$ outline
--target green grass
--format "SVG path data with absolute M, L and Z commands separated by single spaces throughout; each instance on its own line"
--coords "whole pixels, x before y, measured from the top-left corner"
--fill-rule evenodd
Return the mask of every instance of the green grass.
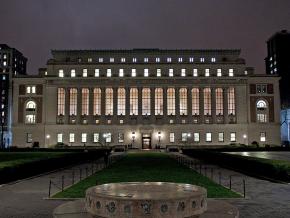
M 68 154 L 68 152 L 0 152 L 0 169 L 2 168 L 20 165 L 25 163 L 32 162 L 40 160 L 45 159 L 60 157 L 64 156 Z
M 205 187 L 208 193 L 208 197 L 213 198 L 226 198 L 241 197 L 240 195 L 225 188 L 219 185 L 207 178 L 197 173 L 196 172 L 178 164 L 174 159 L 170 158 L 167 154 L 157 153 L 137 153 L 133 154 L 129 154 L 121 160 L 112 165 L 108 168 L 101 171 L 93 175 L 69 188 L 62 192 L 56 194 L 54 197 L 59 198 L 80 198 L 85 196 L 85 190 L 90 187 L 96 185 L 96 181 L 100 184 L 122 182 L 165 182 L 186 183 L 193 184 Z

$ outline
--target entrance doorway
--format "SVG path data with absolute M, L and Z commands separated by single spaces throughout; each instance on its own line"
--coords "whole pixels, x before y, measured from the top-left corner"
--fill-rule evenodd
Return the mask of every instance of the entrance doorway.
M 142 134 L 142 149 L 152 149 L 151 142 L 151 134 Z

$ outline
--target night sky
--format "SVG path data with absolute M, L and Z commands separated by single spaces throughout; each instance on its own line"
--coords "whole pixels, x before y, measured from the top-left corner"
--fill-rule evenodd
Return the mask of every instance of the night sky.
M 0 0 L 0 43 L 5 43 L 20 50 L 28 59 L 28 74 L 36 74 L 39 67 L 44 67 L 49 57 L 51 49 L 98 49 L 163 48 L 171 49 L 182 48 L 193 49 L 242 48 L 242 55 L 249 65 L 256 68 L 257 73 L 265 73 L 264 60 L 266 53 L 266 46 L 265 41 L 275 32 L 285 29 L 290 30 L 290 0 L 162 0 L 60 0 Z

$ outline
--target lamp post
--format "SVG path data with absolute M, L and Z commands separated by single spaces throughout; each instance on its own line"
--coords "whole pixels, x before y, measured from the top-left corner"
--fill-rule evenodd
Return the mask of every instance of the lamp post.
M 247 135 L 245 133 L 243 136 L 245 146 L 247 143 L 246 144 L 247 136 Z
M 49 147 L 49 143 L 50 135 L 48 134 L 46 135 L 47 143 L 47 147 Z
M 157 135 L 158 137 L 158 149 L 160 149 L 160 148 L 161 144 L 160 146 L 161 142 L 161 132 L 159 131 Z
M 131 147 L 132 149 L 135 141 L 135 136 L 136 138 L 135 132 L 132 132 L 132 147 Z

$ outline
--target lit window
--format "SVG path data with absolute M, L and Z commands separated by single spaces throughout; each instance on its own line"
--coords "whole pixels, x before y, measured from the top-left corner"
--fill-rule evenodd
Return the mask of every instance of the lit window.
M 232 77 L 234 76 L 234 72 L 233 69 L 229 69 L 229 76 Z
M 200 58 L 200 62 L 203 62 L 201 63 L 205 62 L 205 58 Z
M 7 66 L 7 62 L 5 61 L 3 61 L 3 66 Z
M 69 100 L 70 104 L 69 102 L 70 106 L 70 114 L 68 115 L 77 115 L 77 89 L 75 88 L 71 88 L 70 91 Z
M 175 123 L 174 122 L 174 120 L 170 119 L 169 122 L 171 124 Z
M 121 62 L 124 63 L 126 62 L 126 59 L 125 58 L 121 58 Z
M 171 57 L 168 57 L 167 60 L 168 63 L 171 63 L 172 61 Z
M 174 76 L 174 72 L 173 69 L 169 69 L 169 77 L 173 77 Z
M 262 142 L 266 142 L 266 132 L 260 132 L 260 141 Z
M 228 94 L 227 92 L 228 96 L 227 96 L 228 98 L 228 114 L 231 115 L 235 115 L 235 89 L 232 87 L 231 86 L 228 90 Z
M 211 115 L 211 89 L 209 88 L 205 88 L 204 91 L 204 115 Z
M 199 101 L 199 89 L 197 88 L 193 88 L 192 91 L 192 115 L 199 115 L 200 111 L 199 113 L 199 106 L 200 108 Z
M 183 58 L 179 57 L 181 58 L 178 58 L 178 62 L 180 63 L 183 62 Z
M 62 133 L 58 133 L 57 136 L 57 143 L 63 143 L 63 134 Z
M 198 70 L 197 69 L 193 69 L 193 76 L 196 77 L 198 76 Z
M 95 77 L 99 77 L 100 75 L 100 70 L 99 69 L 95 69 Z
M 208 77 L 210 76 L 210 70 L 209 69 L 205 69 L 205 76 Z
M 144 77 L 148 77 L 149 75 L 149 70 L 148 69 L 144 69 Z
M 87 71 L 88 73 L 87 69 L 83 69 L 83 77 L 87 77 Z
M 214 58 L 211 58 L 211 62 L 214 62 L 212 63 L 216 62 L 216 58 L 212 57 Z
M 61 69 L 59 69 L 59 73 L 58 76 L 60 77 L 64 77 L 64 71 Z
M 224 133 L 223 132 L 219 132 L 218 135 L 218 141 L 220 142 L 224 142 Z
M 106 88 L 105 93 L 105 115 L 113 115 L 113 89 L 111 88 Z
M 186 69 L 181 69 L 181 76 L 184 77 L 186 76 Z
M 92 62 L 92 58 L 88 58 L 88 62 Z
M 256 105 L 257 121 L 257 122 L 262 123 L 266 123 L 268 119 L 268 107 L 266 101 L 262 100 L 259 100 Z
M 97 118 L 95 121 L 96 124 L 99 124 L 100 122 L 99 118 L 98 120 Z
M 32 143 L 33 139 L 32 138 L 32 133 L 27 133 L 26 137 L 27 135 L 26 139 L 27 143 Z
M 82 88 L 82 115 L 89 115 L 89 89 L 87 88 Z
M 65 89 L 63 88 L 58 88 L 58 92 L 57 107 L 59 117 L 61 115 L 65 115 Z
M 35 94 L 36 92 L 36 86 L 32 86 L 31 89 L 31 93 Z
M 112 122 L 111 118 L 110 120 L 109 118 L 107 121 L 107 124 L 111 124 Z
M 206 142 L 211 142 L 212 140 L 212 133 L 206 133 Z
M 25 111 L 26 115 L 25 113 L 25 123 L 30 124 L 35 124 L 36 122 L 36 103 L 33 101 L 28 101 L 26 104 Z
M 247 70 L 245 70 L 244 73 L 246 76 L 248 74 Z
M 187 89 L 185 88 L 181 88 L 179 91 L 179 99 L 180 111 L 180 115 L 186 115 L 188 114 L 187 109 Z
M 138 89 L 136 88 L 131 88 L 130 91 L 130 115 L 138 115 Z
M 71 77 L 76 77 L 76 73 L 75 69 L 71 69 Z
M 190 57 L 189 60 L 190 63 L 193 63 L 194 62 L 194 58 L 192 57 Z
M 7 59 L 7 55 L 5 53 L 3 56 L 3 59 Z
M 123 143 L 124 141 L 124 133 L 118 133 L 118 141 L 119 143 Z
M 110 133 L 104 133 L 105 142 L 107 143 L 111 143 L 112 141 L 112 134 Z
M 122 120 L 121 118 L 119 121 L 120 124 L 123 124 L 124 122 L 123 118 Z
M 103 62 L 103 58 L 99 58 L 99 62 L 102 63 Z
M 217 77 L 221 77 L 222 75 L 222 70 L 221 69 L 217 69 Z
M 69 136 L 69 141 L 70 143 L 74 143 L 75 141 L 75 134 L 74 133 L 70 133 Z
M 161 77 L 161 69 L 157 69 L 157 77 Z
M 200 140 L 200 134 L 198 133 L 194 133 L 194 142 L 199 142 Z
M 235 132 L 231 132 L 230 135 L 230 142 L 236 142 L 236 133 Z
M 148 62 L 148 58 L 144 58 L 144 62 L 147 63 Z
M 117 99 L 118 97 L 117 104 L 117 115 L 125 115 L 126 97 L 125 92 L 126 92 L 124 88 L 118 88 L 117 93 Z
M 169 139 L 170 143 L 174 143 L 175 141 L 175 134 L 171 132 L 169 135 Z
M 215 90 L 216 98 L 216 115 L 223 115 L 223 90 L 222 88 L 218 88 Z
M 31 88 L 32 87 L 28 86 L 26 88 L 26 93 L 29 94 L 31 93 Z
M 110 63 L 113 63 L 114 62 L 114 58 L 110 58 Z
M 158 63 L 160 62 L 160 58 L 158 56 L 156 59 L 157 64 Z
M 167 114 L 170 115 L 175 115 L 176 113 L 175 114 L 176 109 L 175 100 L 175 89 L 173 88 L 168 88 L 167 91 Z
M 161 88 L 156 88 L 155 91 L 155 115 L 163 115 L 163 89 Z
M 150 113 L 151 109 L 151 99 L 150 95 L 151 91 L 150 88 L 143 88 L 142 91 L 142 115 L 148 115 L 152 114 Z
M 93 114 L 96 115 L 100 115 L 101 113 L 101 89 L 99 88 L 94 88 L 93 93 Z
M 187 142 L 188 140 L 188 133 L 182 133 L 181 136 L 182 136 L 182 140 L 180 141 L 184 142 Z
M 124 77 L 124 69 L 119 69 L 119 77 Z
M 137 58 L 133 58 L 132 61 L 134 63 L 138 62 L 137 61 Z
M 82 133 L 81 136 L 81 141 L 82 143 L 86 143 L 87 141 L 87 133 Z
M 132 69 L 131 74 L 132 77 L 136 77 L 136 69 Z
M 111 77 L 112 76 L 112 72 L 111 69 L 107 69 L 107 77 Z

